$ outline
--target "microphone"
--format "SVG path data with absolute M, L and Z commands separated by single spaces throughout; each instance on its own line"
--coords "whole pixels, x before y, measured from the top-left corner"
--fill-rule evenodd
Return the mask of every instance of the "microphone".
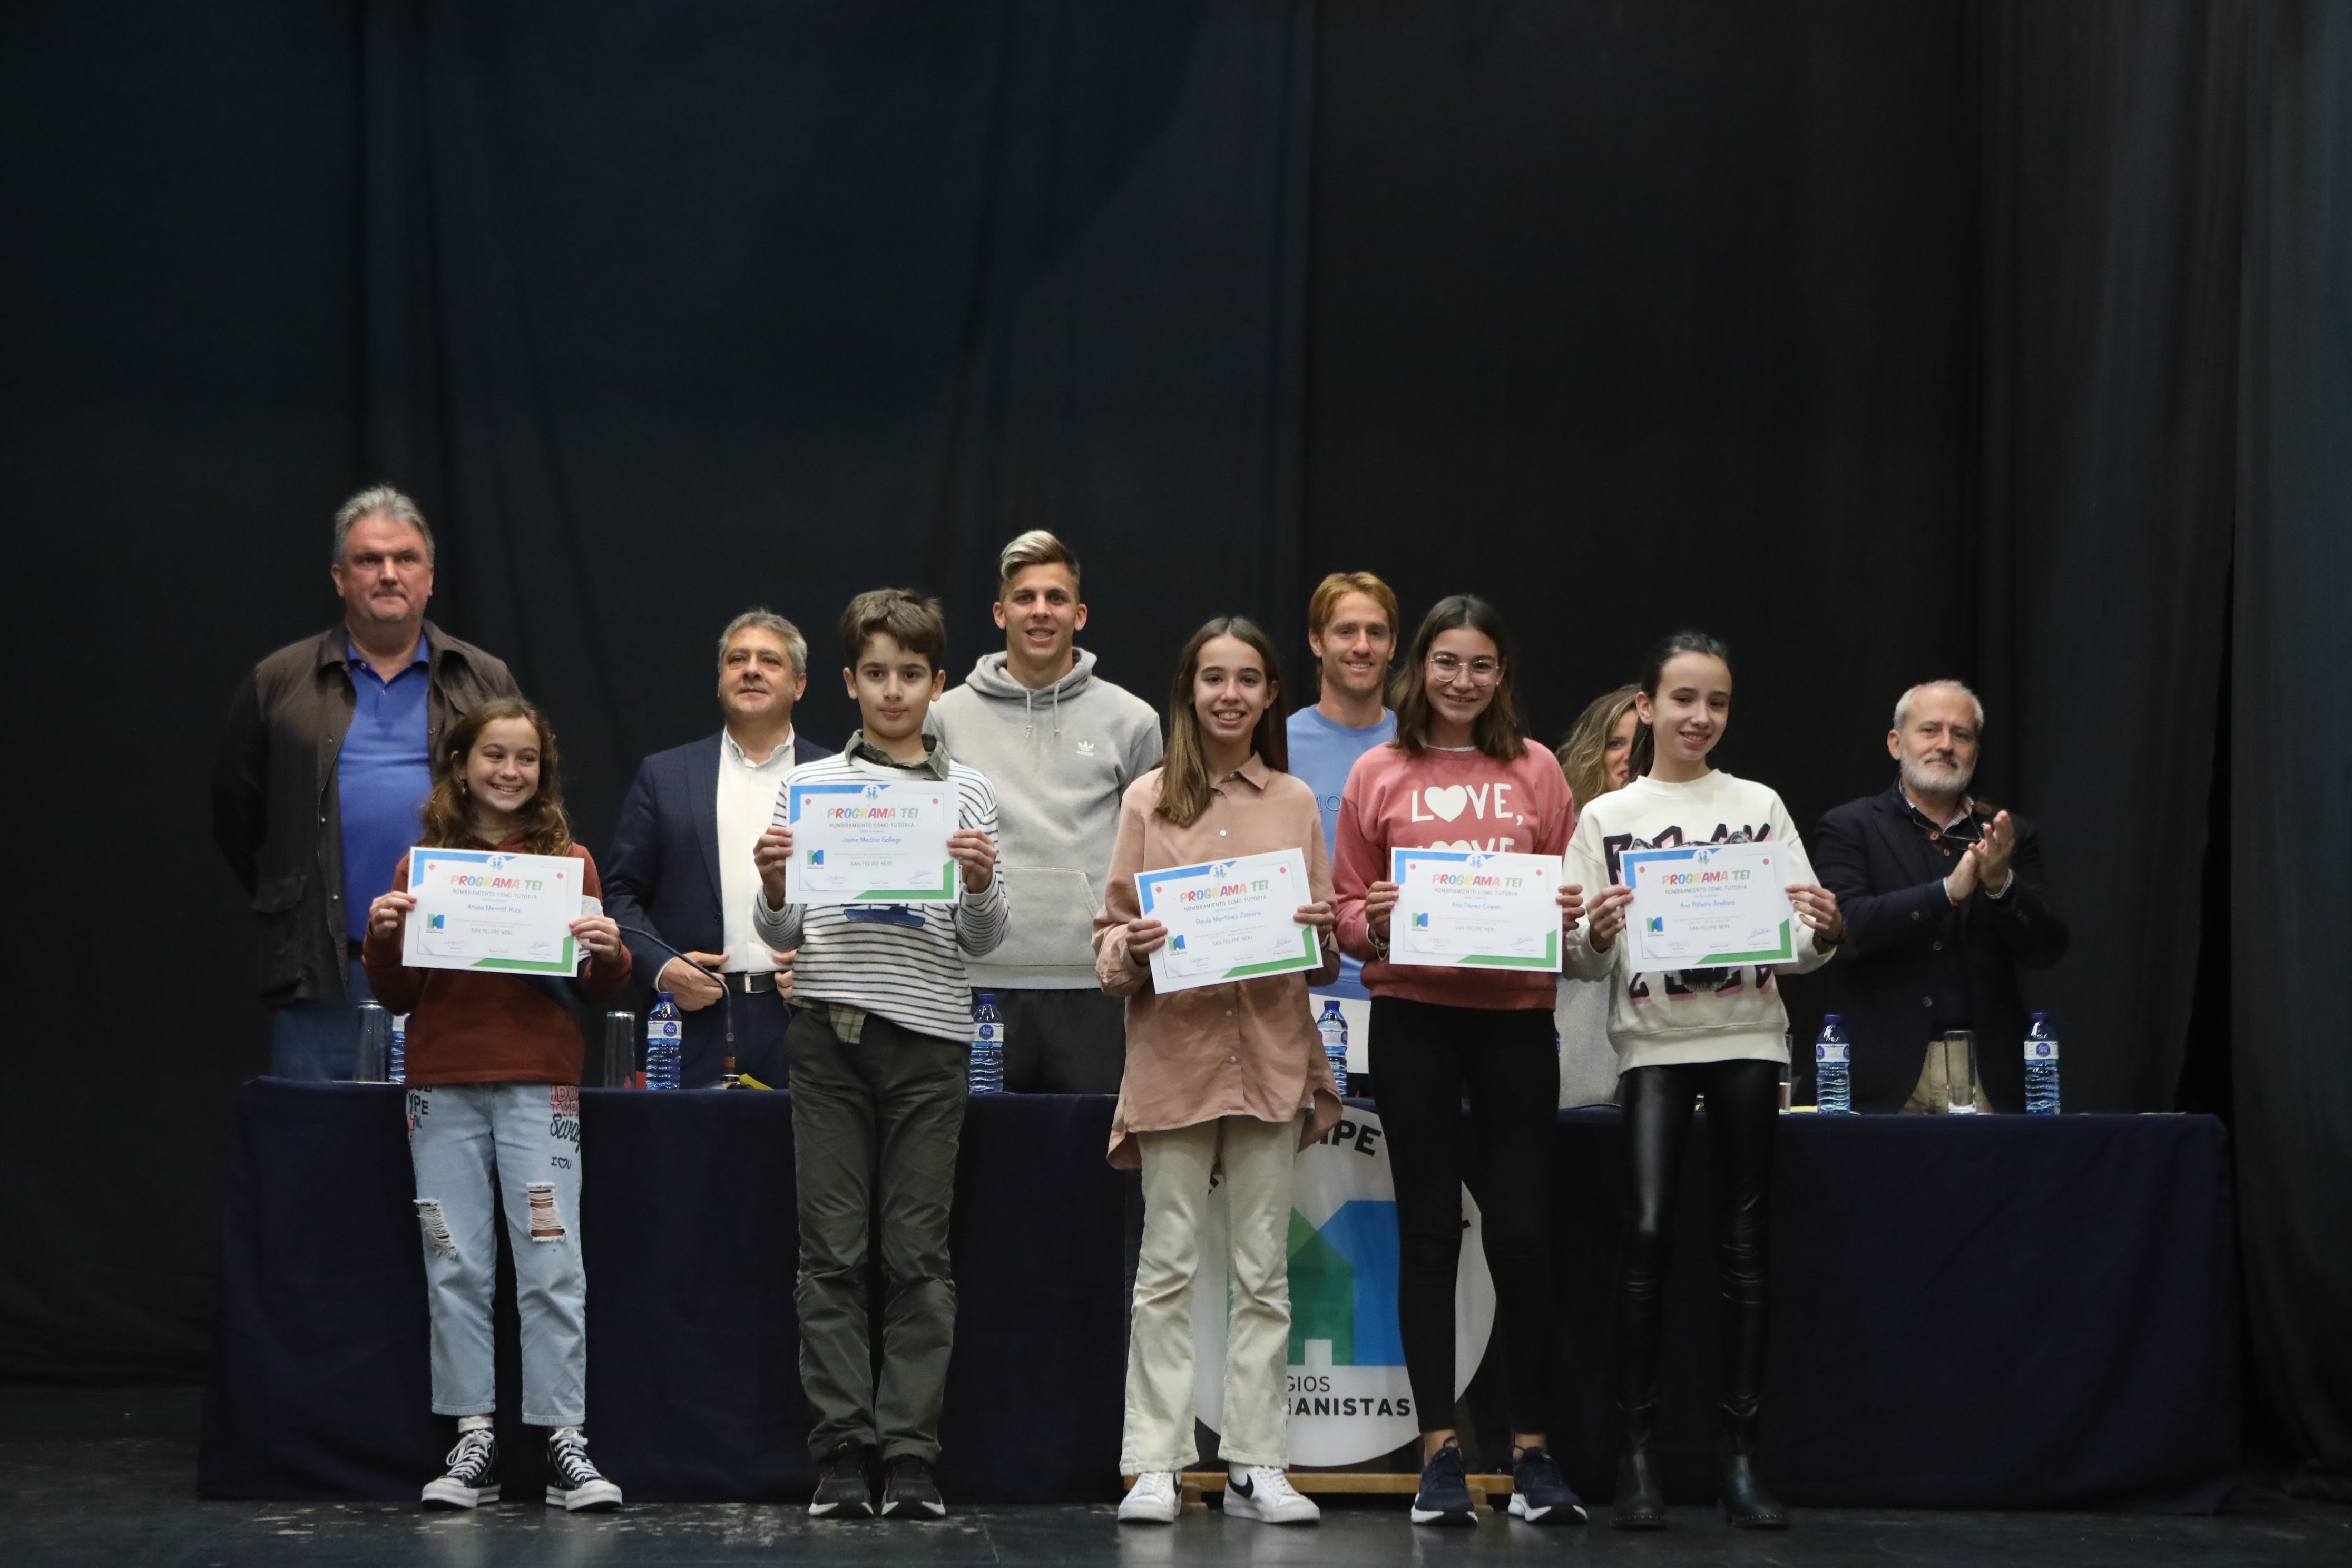
M 709 968 L 653 933 L 639 928 L 619 925 L 618 929 L 625 934 L 636 936 L 667 953 L 717 980 L 720 985 L 726 1043 L 731 1047 L 735 1040 L 732 1016 L 731 992 L 721 973 Z

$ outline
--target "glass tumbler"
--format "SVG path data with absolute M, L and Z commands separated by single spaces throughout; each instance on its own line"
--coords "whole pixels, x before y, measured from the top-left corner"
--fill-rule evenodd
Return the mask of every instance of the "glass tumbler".
M 1948 1090 L 1947 1112 L 1950 1114 L 1975 1114 L 1978 1080 L 1977 1061 L 1972 1030 L 1948 1031 L 1942 1037 Z
M 359 1004 L 356 1046 L 352 1081 L 369 1083 L 388 1083 L 388 1058 L 392 1031 L 392 1016 L 380 1003 L 371 1000 Z
M 635 1061 L 636 1021 L 634 1012 L 615 1009 L 605 1014 L 602 1084 L 608 1088 L 640 1088 Z

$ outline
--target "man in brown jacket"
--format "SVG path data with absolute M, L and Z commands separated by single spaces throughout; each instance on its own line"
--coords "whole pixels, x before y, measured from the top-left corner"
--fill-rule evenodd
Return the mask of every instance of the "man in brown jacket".
M 380 485 L 356 494 L 336 513 L 331 575 L 345 607 L 341 625 L 279 649 L 258 663 L 233 697 L 213 785 L 215 839 L 250 896 L 258 924 L 257 976 L 261 997 L 272 1009 L 271 1074 L 316 1081 L 349 1077 L 356 1039 L 356 1006 L 372 996 L 358 956 L 370 901 L 391 886 L 394 866 L 415 841 L 436 746 L 454 718 L 491 697 L 518 692 L 505 663 L 424 620 L 434 581 L 434 539 L 415 503 L 394 489 Z

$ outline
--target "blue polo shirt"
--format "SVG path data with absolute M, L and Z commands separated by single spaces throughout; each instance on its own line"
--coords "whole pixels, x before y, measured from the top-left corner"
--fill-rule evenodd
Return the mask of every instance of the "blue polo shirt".
M 346 935 L 354 941 L 365 935 L 367 910 L 374 898 L 390 889 L 398 860 L 414 846 L 421 829 L 421 808 L 431 788 L 428 722 L 429 661 L 425 639 L 421 635 L 412 662 L 386 682 L 352 644 L 348 647 L 348 668 L 354 693 L 354 710 L 337 767 Z
M 1318 799 L 1328 851 L 1335 848 L 1338 822 L 1347 777 L 1358 757 L 1395 738 L 1394 712 L 1384 710 L 1380 722 L 1360 730 L 1339 725 L 1311 706 L 1291 713 L 1286 725 L 1289 761 L 1288 772 L 1307 783 Z M 1323 990 L 1327 994 L 1361 999 L 1370 995 L 1361 984 L 1360 961 L 1343 955 L 1340 977 Z

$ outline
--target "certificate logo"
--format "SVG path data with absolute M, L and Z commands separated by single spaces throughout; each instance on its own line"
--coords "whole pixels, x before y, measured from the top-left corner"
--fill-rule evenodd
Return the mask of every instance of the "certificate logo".
M 1429 915 L 1427 911 L 1414 911 L 1412 920 L 1412 924 L 1414 929 L 1429 929 Z
M 862 797 L 869 801 L 877 800 L 881 794 L 881 785 L 875 784 L 867 784 L 861 792 Z
M 1180 932 L 1170 939 L 1170 947 L 1176 952 L 1187 952 L 1186 937 Z
M 820 848 L 808 850 L 807 858 L 807 864 L 813 867 L 822 867 L 824 863 L 824 851 Z
M 1233 862 L 1229 861 L 1212 863 L 1209 872 L 1210 880 L 1221 880 L 1230 874 Z
M 427 914 L 425 924 L 425 930 L 436 931 L 446 930 L 446 913 L 436 912 Z
M 1663 934 L 1664 928 L 1664 921 L 1663 917 L 1653 916 L 1646 919 L 1645 923 L 1645 929 L 1648 932 Z

